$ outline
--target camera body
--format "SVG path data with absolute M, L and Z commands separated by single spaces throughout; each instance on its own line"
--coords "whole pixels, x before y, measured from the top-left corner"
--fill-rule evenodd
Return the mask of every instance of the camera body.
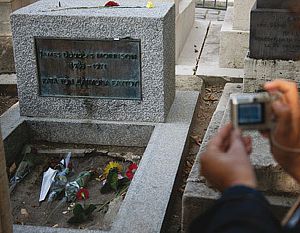
M 273 117 L 271 104 L 274 99 L 270 94 L 266 92 L 260 93 L 252 93 L 232 94 L 230 99 L 231 111 L 231 119 L 234 127 L 239 128 L 243 130 L 267 130 L 271 129 L 274 125 L 274 117 Z

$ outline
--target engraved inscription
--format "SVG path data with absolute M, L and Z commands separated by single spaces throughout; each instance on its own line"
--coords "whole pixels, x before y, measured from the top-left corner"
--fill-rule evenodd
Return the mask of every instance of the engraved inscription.
M 141 100 L 141 82 L 140 41 L 131 39 L 117 40 L 77 40 L 65 39 L 43 38 L 35 38 L 36 52 L 38 68 L 38 76 L 41 96 L 62 96 L 104 98 Z
M 294 60 L 298 60 L 300 57 L 300 32 L 297 26 L 300 21 L 300 17 L 283 10 L 271 12 L 257 11 L 253 10 L 251 16 L 250 46 L 250 57 L 258 59 L 271 59 Z
M 294 17 L 289 17 L 287 22 L 277 22 L 261 23 L 257 24 L 257 30 L 261 31 L 265 31 L 272 30 L 276 31 L 276 37 L 272 35 L 267 35 L 262 33 L 254 35 L 254 37 L 253 38 L 259 42 L 263 43 L 264 46 L 268 48 L 277 48 L 281 47 L 292 51 L 299 51 L 300 47 L 300 32 L 295 30 L 291 27 L 292 23 L 295 21 Z

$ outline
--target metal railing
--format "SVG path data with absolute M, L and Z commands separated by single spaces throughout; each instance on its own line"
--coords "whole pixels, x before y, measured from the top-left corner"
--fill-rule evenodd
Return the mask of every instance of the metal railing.
M 226 10 L 228 6 L 228 0 L 196 0 L 196 7 L 204 8 L 215 9 Z

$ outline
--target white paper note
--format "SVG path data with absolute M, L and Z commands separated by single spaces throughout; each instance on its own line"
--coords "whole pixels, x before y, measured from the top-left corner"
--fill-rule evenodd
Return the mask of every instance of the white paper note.
M 41 189 L 40 195 L 39 202 L 44 201 L 48 193 L 52 183 L 53 183 L 54 179 L 55 176 L 58 171 L 53 169 L 49 167 L 47 171 L 43 173 L 43 179 Z

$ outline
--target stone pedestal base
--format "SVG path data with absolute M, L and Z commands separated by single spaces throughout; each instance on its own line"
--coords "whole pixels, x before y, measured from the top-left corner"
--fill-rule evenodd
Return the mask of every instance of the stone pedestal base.
M 176 38 L 176 63 L 178 59 L 187 39 L 194 24 L 195 10 L 195 1 L 193 0 L 183 0 L 178 2 L 178 13 L 176 16 L 176 30 L 175 34 Z
M 249 47 L 249 31 L 246 31 L 233 29 L 233 8 L 229 6 L 226 13 L 225 20 L 222 27 L 220 37 L 220 60 L 219 65 L 223 68 L 244 68 L 244 59 Z
M 286 79 L 293 80 L 300 84 L 300 61 L 296 61 L 288 60 L 290 61 L 280 60 L 269 60 L 253 59 L 248 56 L 245 59 L 245 65 L 244 69 L 245 73 L 244 80 L 244 87 L 243 92 L 254 92 L 262 89 L 263 84 L 268 81 L 271 81 L 275 79 Z

